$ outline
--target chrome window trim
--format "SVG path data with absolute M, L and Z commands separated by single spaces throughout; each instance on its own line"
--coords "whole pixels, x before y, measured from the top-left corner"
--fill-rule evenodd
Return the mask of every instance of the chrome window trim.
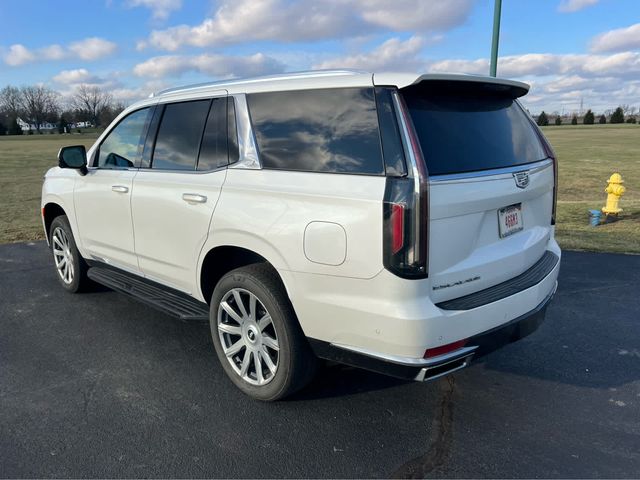
M 228 96 L 234 99 L 235 105 L 236 127 L 237 131 L 238 143 L 239 157 L 238 161 L 228 166 L 231 169 L 261 169 L 262 167 L 259 157 L 256 139 L 252 128 L 249 110 L 246 98 L 246 94 L 236 94 Z
M 429 177 L 429 183 L 452 183 L 462 181 L 482 181 L 495 180 L 496 177 L 511 178 L 513 173 L 527 171 L 531 174 L 536 173 L 552 166 L 553 162 L 551 159 L 545 159 L 540 161 L 531 163 L 495 169 L 467 172 L 453 174 L 435 175 Z M 489 179 L 485 177 L 494 177 Z

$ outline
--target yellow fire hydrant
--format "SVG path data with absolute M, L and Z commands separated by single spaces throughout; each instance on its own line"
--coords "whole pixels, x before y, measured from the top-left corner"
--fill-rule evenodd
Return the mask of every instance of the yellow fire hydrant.
M 605 189 L 605 191 L 608 195 L 606 201 L 606 206 L 602 207 L 602 212 L 608 215 L 616 215 L 623 211 L 619 206 L 620 197 L 625 193 L 626 189 L 622 184 L 624 181 L 619 173 L 613 173 L 608 180 L 608 185 Z

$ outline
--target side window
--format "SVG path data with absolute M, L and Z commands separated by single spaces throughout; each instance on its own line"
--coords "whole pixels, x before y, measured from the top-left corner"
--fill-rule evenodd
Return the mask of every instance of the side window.
M 206 100 L 166 104 L 160 124 L 155 144 L 151 167 L 153 169 L 186 170 L 195 170 L 196 162 L 206 119 L 211 101 Z
M 135 111 L 126 117 L 112 130 L 101 144 L 99 150 L 99 154 L 96 166 L 106 168 L 126 168 L 135 167 L 142 154 L 146 131 L 150 115 L 151 107 Z
M 214 98 L 210 108 L 203 137 L 197 166 L 197 170 L 213 170 L 228 164 L 227 139 L 227 100 L 225 96 L 222 98 Z
M 337 88 L 251 94 L 247 96 L 253 127 L 255 132 L 262 164 L 266 168 L 321 172 L 369 174 L 380 175 L 384 172 L 374 92 L 372 88 Z
M 235 103 L 233 97 L 229 97 L 227 110 L 228 120 L 228 150 L 229 164 L 233 164 L 239 160 L 239 152 L 238 137 L 236 119 Z

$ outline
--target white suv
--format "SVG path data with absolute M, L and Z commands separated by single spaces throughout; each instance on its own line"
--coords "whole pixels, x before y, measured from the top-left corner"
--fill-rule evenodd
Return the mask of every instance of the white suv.
M 318 357 L 408 379 L 429 380 L 465 367 L 472 359 L 533 332 L 541 322 L 557 284 L 561 252 L 554 238 L 557 163 L 551 147 L 516 99 L 528 92 L 527 84 L 490 77 L 323 71 L 190 86 L 163 91 L 126 109 L 87 152 L 80 145 L 61 149 L 58 166 L 47 172 L 42 193 L 42 219 L 60 281 L 66 290 L 76 293 L 91 279 L 182 319 L 209 319 L 214 346 L 225 372 L 242 391 L 261 400 L 275 400 L 296 391 L 312 378 Z

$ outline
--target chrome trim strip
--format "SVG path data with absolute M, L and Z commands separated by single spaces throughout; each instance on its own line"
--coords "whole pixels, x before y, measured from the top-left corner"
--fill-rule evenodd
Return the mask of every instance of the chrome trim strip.
M 489 179 L 485 177 L 495 177 L 503 175 L 506 178 L 512 178 L 512 174 L 515 173 L 527 171 L 531 174 L 536 173 L 553 165 L 553 162 L 550 158 L 537 162 L 509 167 L 505 167 L 497 169 L 461 173 L 429 176 L 429 183 L 440 183 L 455 182 L 463 180 L 472 181 L 480 181 L 495 180 L 495 178 Z
M 367 356 L 384 361 L 401 365 L 430 367 L 439 366 L 450 361 L 454 361 L 460 358 L 474 353 L 478 346 L 464 347 L 448 353 L 427 359 L 421 358 L 408 357 L 397 355 L 383 354 L 358 347 L 350 346 L 341 344 L 331 343 L 331 346 Z
M 251 124 L 248 106 L 245 94 L 236 94 L 229 96 L 235 100 L 235 109 L 238 140 L 239 156 L 239 160 L 227 168 L 232 169 L 260 169 L 261 165 L 258 153 L 257 144 Z
M 462 369 L 467 367 L 470 363 L 473 356 L 473 353 L 464 358 L 464 362 L 460 365 L 435 375 L 431 376 L 428 375 L 429 371 L 436 367 L 429 367 L 421 369 L 419 373 L 415 376 L 415 381 L 430 381 L 450 374 L 454 372 Z M 460 359 L 458 358 L 446 363 L 442 365 L 438 365 L 438 367 L 445 366 Z

